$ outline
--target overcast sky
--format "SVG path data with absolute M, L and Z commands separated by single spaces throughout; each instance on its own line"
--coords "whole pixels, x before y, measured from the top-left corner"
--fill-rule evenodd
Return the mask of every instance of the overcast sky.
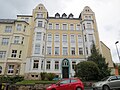
M 32 11 L 38 4 L 43 3 L 47 10 L 48 10 L 49 16 L 54 16 L 54 14 L 58 12 L 58 13 L 63 14 L 65 12 L 68 16 L 71 13 L 73 13 L 74 17 L 79 17 L 79 15 L 85 6 L 88 6 L 95 12 L 97 23 L 99 34 L 100 40 L 104 42 L 111 50 L 112 58 L 114 62 L 120 62 L 118 58 L 115 43 L 117 41 L 119 41 L 119 43 L 117 45 L 120 53 L 120 1 L 120 0 L 0 0 L 0 19 L 16 19 L 16 15 L 22 14 L 26 14 L 31 15 L 32 13 Z

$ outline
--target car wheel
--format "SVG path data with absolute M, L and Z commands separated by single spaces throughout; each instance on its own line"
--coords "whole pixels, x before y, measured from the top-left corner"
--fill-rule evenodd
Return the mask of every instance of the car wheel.
M 103 86 L 103 90 L 110 90 L 108 86 Z
M 57 89 L 53 89 L 51 90 L 55 90 Z
M 75 89 L 77 90 L 83 90 L 79 87 L 77 88 Z

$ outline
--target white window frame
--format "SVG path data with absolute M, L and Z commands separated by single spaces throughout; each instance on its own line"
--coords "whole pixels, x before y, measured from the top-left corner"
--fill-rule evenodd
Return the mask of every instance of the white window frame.
M 70 30 L 74 30 L 74 24 L 70 24 Z
M 59 61 L 55 61 L 55 70 L 59 70 Z
M 46 70 L 50 70 L 51 68 L 51 61 L 46 61 Z
M 6 56 L 6 51 L 0 51 L 0 59 L 4 59 Z
M 57 24 L 56 22 L 56 26 L 55 26 L 58 31 L 60 28 L 60 24 Z
M 79 33 L 78 38 L 78 43 L 82 43 L 83 42 L 82 37 Z
M 47 47 L 47 55 L 51 55 L 52 53 L 52 47 Z
M 71 55 L 76 55 L 76 51 L 75 47 L 71 47 Z M 73 52 L 74 50 L 74 54 Z
M 78 53 L 79 55 L 83 55 L 83 49 L 84 48 L 80 47 L 77 49 L 79 50 Z
M 62 48 L 63 54 L 64 55 L 68 55 L 68 47 L 64 47 Z
M 60 53 L 60 49 L 59 51 L 60 48 L 59 47 L 55 47 L 54 49 L 54 53 L 55 55 L 59 55 Z
M 62 29 L 64 30 L 68 30 L 68 26 L 65 22 L 63 25 L 62 23 Z
M 38 21 L 38 27 L 43 27 L 43 21 Z
M 17 24 L 17 31 L 21 31 L 22 29 L 22 24 Z
M 5 32 L 8 33 L 12 32 L 12 26 L 6 26 L 5 28 Z
M 48 42 L 52 42 L 52 34 L 47 34 L 47 40 Z
M 67 34 L 63 34 L 62 39 L 63 42 L 67 42 L 68 40 L 67 39 L 68 35 Z
M 76 30 L 80 30 L 80 24 L 77 24 L 76 26 Z
M 54 38 L 55 42 L 59 42 L 60 40 L 60 35 L 59 34 L 55 34 Z
M 40 44 L 35 44 L 34 54 L 40 54 Z
M 9 74 L 13 74 L 14 72 L 14 65 L 9 65 L 8 68 L 8 72 Z
M 38 69 L 39 67 L 39 60 L 34 60 L 33 63 L 33 69 Z
M 48 27 L 50 30 L 53 29 L 53 25 L 54 24 L 50 23 L 49 22 Z
M 11 58 L 12 57 L 17 57 L 17 50 L 12 50 Z
M 36 40 L 41 41 L 42 33 L 40 32 L 36 32 Z
M 71 33 L 70 38 L 71 43 L 75 43 L 75 36 L 76 35 L 72 34 Z
M 19 44 L 20 36 L 15 36 L 14 39 L 14 44 Z
M 9 38 L 2 38 L 2 45 L 8 45 L 9 43 Z

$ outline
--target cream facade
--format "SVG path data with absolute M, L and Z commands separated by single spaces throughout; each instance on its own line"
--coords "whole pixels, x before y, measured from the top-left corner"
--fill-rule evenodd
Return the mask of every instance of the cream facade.
M 1 20 L 0 25 L 0 40 L 1 42 L 5 42 L 9 41 L 7 45 L 2 45 L 1 43 L 0 53 L 0 57 L 1 75 L 9 75 L 8 71 L 12 68 L 13 72 L 9 74 L 14 75 L 18 74 L 21 75 L 25 75 L 26 80 L 27 79 L 39 79 L 40 77 L 40 73 L 43 72 L 49 72 L 56 73 L 59 77 L 64 78 L 73 77 L 75 73 L 74 69 L 76 64 L 83 61 L 86 61 L 88 56 L 91 55 L 92 42 L 93 43 L 94 42 L 96 46 L 105 57 L 107 57 L 107 61 L 105 61 L 110 63 L 110 67 L 114 67 L 112 65 L 112 58 L 107 56 L 106 54 L 107 52 L 110 56 L 110 53 L 107 47 L 102 48 L 101 44 L 99 40 L 99 36 L 96 23 L 95 15 L 93 11 L 87 6 L 85 7 L 78 18 L 74 18 L 74 16 L 72 13 L 67 16 L 65 13 L 61 15 L 57 12 L 54 17 L 50 17 L 48 12 L 46 8 L 45 8 L 43 4 L 39 4 L 33 11 L 32 15 L 17 15 L 17 20 Z M 7 33 L 5 32 L 5 28 L 6 26 L 10 26 L 11 30 L 11 32 Z M 20 28 L 21 26 L 21 30 L 17 30 L 18 26 Z M 11 65 L 13 66 L 8 66 Z

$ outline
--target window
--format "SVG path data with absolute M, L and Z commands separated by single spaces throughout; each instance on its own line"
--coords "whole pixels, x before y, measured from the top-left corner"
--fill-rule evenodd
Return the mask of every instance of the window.
M 82 39 L 81 35 L 78 35 L 78 43 L 82 43 Z
M 74 24 L 70 24 L 70 30 L 74 30 Z
M 42 23 L 44 23 L 42 21 L 38 21 L 38 27 L 42 27 Z
M 40 54 L 40 44 L 36 44 L 35 47 L 34 55 L 35 54 Z
M 63 24 L 63 30 L 67 30 L 67 24 Z
M 0 59 L 4 59 L 6 55 L 6 51 L 0 51 Z
M 19 58 L 21 58 L 22 50 L 20 50 L 19 54 Z
M 55 70 L 58 70 L 59 68 L 59 61 L 55 61 Z
M 93 34 L 89 34 L 89 41 L 92 42 L 93 42 Z
M 22 30 L 22 24 L 17 24 L 17 30 L 20 31 Z
M 51 47 L 47 47 L 47 54 L 50 55 L 51 55 Z
M 63 66 L 68 66 L 69 65 L 69 61 L 68 60 L 64 60 L 62 63 Z
M 73 79 L 71 79 L 71 83 L 77 82 L 77 80 Z
M 41 40 L 41 32 L 37 32 L 36 35 L 36 40 Z
M 2 67 L 0 65 L 0 75 L 2 72 Z
M 87 29 L 86 28 L 84 23 L 83 26 L 83 30 Z
M 37 16 L 37 18 L 43 18 L 43 14 L 42 13 L 38 13 Z
M 92 28 L 91 23 L 87 23 L 87 28 L 90 28 L 88 29 Z
M 6 26 L 5 28 L 5 32 L 10 33 L 12 30 L 12 26 Z
M 8 45 L 9 43 L 9 38 L 2 38 L 2 45 Z
M 75 55 L 75 47 L 71 47 L 71 55 Z
M 39 60 L 34 60 L 33 67 L 33 69 L 38 69 L 39 65 Z
M 43 44 L 42 51 L 43 56 L 45 54 L 44 51 L 44 46 Z
M 59 83 L 61 84 L 66 84 L 70 83 L 70 80 L 64 80 Z
M 75 70 L 76 64 L 76 62 L 74 61 L 72 61 L 72 69 Z
M 68 52 L 67 47 L 63 47 L 63 55 L 68 55 Z
M 61 41 L 66 42 L 67 42 L 67 35 L 63 35 L 63 40 Z
M 22 44 L 24 43 L 24 37 L 22 37 L 21 45 Z
M 17 55 L 17 50 L 12 50 L 11 58 L 12 57 L 16 57 Z
M 8 73 L 12 73 L 10 74 L 14 73 L 14 65 L 9 65 L 8 68 Z
M 88 56 L 88 47 L 86 47 L 86 53 Z
M 56 24 L 56 29 L 60 29 L 59 26 L 59 24 Z
M 41 70 L 43 70 L 43 65 L 44 63 L 42 59 L 41 64 Z
M 80 30 L 80 24 L 77 24 L 76 29 L 76 30 Z
M 75 35 L 71 35 L 71 43 L 75 43 Z
M 85 34 L 84 36 L 85 38 L 85 42 L 87 42 L 87 38 Z
M 83 48 L 79 48 L 79 55 L 83 55 Z
M 52 23 L 49 23 L 49 29 L 52 29 Z
M 19 36 L 15 36 L 14 39 L 14 44 L 18 44 L 19 43 L 19 39 L 20 37 Z
M 59 47 L 55 47 L 55 55 L 59 55 Z
M 50 42 L 52 41 L 52 36 L 53 35 L 49 34 L 47 36 L 47 41 Z
M 23 31 L 25 32 L 26 31 L 26 27 L 25 25 Z
M 57 33 L 55 36 L 55 42 L 59 42 L 59 35 Z
M 47 60 L 46 69 L 50 69 L 50 63 L 52 62 L 48 61 Z

